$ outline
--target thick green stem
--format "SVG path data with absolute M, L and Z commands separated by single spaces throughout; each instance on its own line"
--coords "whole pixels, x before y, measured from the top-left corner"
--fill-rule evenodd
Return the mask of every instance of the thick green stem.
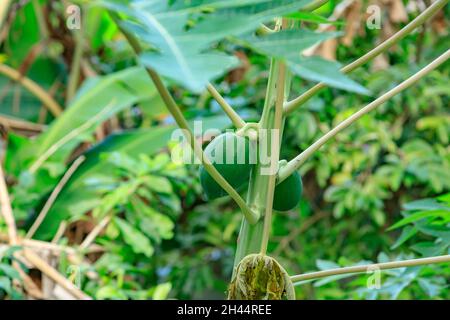
M 237 247 L 234 264 L 233 275 L 237 266 L 242 259 L 249 254 L 260 252 L 263 236 L 264 222 L 261 218 L 255 225 L 250 226 L 247 221 L 243 219 L 237 242 Z M 261 173 L 265 165 L 258 161 L 252 172 L 248 190 L 247 203 L 252 210 L 257 212 L 260 216 L 264 216 L 268 186 L 268 180 L 269 176 Z M 261 142 L 261 135 L 266 134 L 273 124 L 274 116 L 274 112 L 270 112 L 275 101 L 276 77 L 278 73 L 278 65 L 272 58 L 270 67 L 266 95 L 261 119 L 259 123 L 259 137 Z M 261 143 L 258 147 L 260 154 L 258 158 L 260 159 L 261 151 Z
M 276 99 L 274 113 L 273 129 L 275 134 L 271 138 L 270 144 L 271 156 L 270 154 L 271 161 L 270 165 L 272 174 L 269 175 L 268 181 L 264 224 L 261 247 L 261 254 L 266 254 L 271 229 L 274 193 L 275 189 L 281 142 L 281 133 L 283 122 L 283 105 L 285 101 L 286 68 L 285 63 L 277 61 L 278 67 L 278 74 L 276 86 Z
M 407 25 L 384 42 L 353 62 L 341 69 L 342 73 L 348 73 L 356 69 L 390 48 L 410 33 L 416 28 L 424 23 L 441 9 L 450 0 L 438 0 Z M 298 97 L 290 101 L 285 104 L 285 113 L 288 114 L 294 111 L 306 102 L 327 85 L 323 83 L 319 83 Z

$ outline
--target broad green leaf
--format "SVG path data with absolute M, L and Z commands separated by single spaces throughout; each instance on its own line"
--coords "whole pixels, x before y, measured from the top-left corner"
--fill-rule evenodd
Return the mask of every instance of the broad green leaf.
M 125 242 L 131 246 L 134 252 L 138 253 L 142 253 L 148 257 L 153 256 L 154 249 L 149 240 L 146 236 L 137 229 L 124 220 L 116 217 L 115 216 L 114 221 L 120 230 Z
M 345 90 L 367 95 L 371 93 L 368 90 L 342 73 L 340 71 L 340 65 L 336 62 L 326 60 L 315 56 L 313 57 L 299 57 L 288 61 L 288 65 L 292 71 L 294 73 L 300 77 L 313 81 L 322 82 L 330 86 Z
M 264 36 L 257 37 L 255 36 L 251 36 L 241 37 L 242 41 L 250 47 L 263 54 L 270 56 L 288 59 L 286 60 L 298 58 L 302 51 L 322 41 L 338 36 L 341 33 L 335 32 L 328 32 L 318 33 L 305 29 L 303 30 L 284 30 Z
M 316 23 L 320 24 L 341 25 L 345 24 L 344 22 L 340 21 L 332 21 L 320 15 L 313 12 L 305 12 L 301 11 L 299 12 L 295 12 L 287 15 L 284 17 L 291 19 L 303 21 Z
M 111 0 L 98 2 L 103 6 L 122 14 L 126 14 L 129 18 L 121 25 L 126 29 L 134 34 L 152 50 L 144 52 L 140 57 L 143 64 L 154 69 L 162 75 L 167 77 L 195 92 L 202 92 L 209 81 L 223 74 L 231 68 L 236 66 L 238 62 L 236 57 L 221 53 L 212 53 L 210 49 L 219 41 L 227 37 L 243 34 L 256 29 L 263 22 L 282 15 L 298 10 L 310 1 L 304 0 L 244 1 L 212 1 L 172 2 L 155 0 L 149 1 L 130 1 L 126 4 Z M 197 21 L 191 19 L 195 13 L 202 18 Z
M 338 63 L 326 60 L 319 57 L 303 57 L 301 54 L 302 51 L 320 42 L 337 36 L 340 34 L 335 32 L 321 33 L 314 32 L 306 30 L 286 30 L 259 37 L 251 36 L 241 37 L 242 41 L 248 46 L 259 52 L 268 56 L 285 59 L 292 72 L 301 77 L 312 81 L 323 82 L 330 86 L 338 88 L 363 94 L 369 94 L 369 91 L 345 75 L 340 70 L 340 66 Z
M 78 94 L 75 99 L 64 113 L 52 123 L 46 131 L 40 135 L 35 143 L 38 146 L 36 152 L 36 157 L 40 156 L 52 146 L 74 130 L 78 130 L 91 122 L 93 123 L 80 132 L 86 134 L 94 131 L 97 125 L 110 117 L 119 111 L 136 103 L 142 98 L 143 93 L 146 98 L 156 95 L 156 90 L 143 68 L 137 67 L 133 67 L 128 69 L 89 81 L 87 89 L 81 88 L 82 94 Z M 76 136 L 66 144 L 65 150 L 70 149 L 75 146 L 79 141 Z M 136 89 L 146 87 L 145 91 Z

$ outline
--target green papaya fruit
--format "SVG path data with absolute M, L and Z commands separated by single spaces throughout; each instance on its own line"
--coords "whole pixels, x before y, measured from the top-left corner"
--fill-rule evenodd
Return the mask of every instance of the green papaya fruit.
M 250 142 L 248 138 L 239 136 L 233 133 L 227 132 L 216 137 L 208 144 L 204 151 L 205 155 L 207 156 L 218 171 L 233 188 L 237 190 L 241 189 L 249 180 L 252 167 L 249 154 L 250 146 Z M 202 164 L 200 168 L 200 182 L 206 196 L 210 200 L 218 198 L 227 195 L 227 194 L 208 173 Z
M 302 179 L 297 171 L 291 175 L 275 187 L 273 205 L 273 209 L 279 211 L 288 211 L 296 207 L 300 201 L 303 189 Z

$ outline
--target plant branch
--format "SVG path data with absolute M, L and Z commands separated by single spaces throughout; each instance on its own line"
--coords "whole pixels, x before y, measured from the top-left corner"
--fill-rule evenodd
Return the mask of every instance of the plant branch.
M 31 239 L 45 218 L 48 212 L 62 189 L 73 174 L 85 159 L 85 156 L 81 156 L 75 160 L 63 176 L 50 195 L 44 206 L 34 222 L 28 231 L 25 237 L 27 239 Z
M 450 262 L 450 255 L 442 255 L 442 256 L 414 259 L 399 261 L 395 261 L 383 263 L 372 264 L 340 268 L 326 270 L 315 272 L 308 273 L 292 276 L 291 277 L 292 282 L 297 282 L 314 279 L 337 275 L 357 273 L 368 272 L 376 270 L 381 270 L 399 268 L 423 265 L 442 263 Z
M 45 126 L 43 125 L 31 122 L 6 115 L 0 114 L 0 125 L 2 125 L 8 128 L 10 128 L 14 130 L 26 131 L 34 133 L 38 133 L 42 132 L 45 128 Z
M 44 105 L 54 116 L 58 116 L 63 112 L 63 108 L 41 87 L 36 83 L 30 79 L 14 69 L 6 65 L 0 63 L 0 73 L 9 78 L 19 83 L 20 84 L 38 98 Z
M 205 156 L 200 145 L 196 140 L 194 135 L 189 127 L 188 123 L 172 96 L 163 83 L 157 72 L 152 69 L 147 67 L 146 70 L 169 111 L 177 124 L 182 130 L 185 137 L 189 143 L 196 156 L 201 162 L 206 170 L 221 187 L 225 190 L 241 209 L 246 219 L 252 224 L 256 223 L 259 219 L 259 215 L 251 210 L 239 194 L 223 177 L 212 164 L 207 156 Z M 137 56 L 141 53 L 141 48 L 139 43 L 135 36 L 130 33 L 121 26 L 118 16 L 114 12 L 109 12 L 121 31 L 128 41 Z
M 10 5 L 12 1 L 10 0 L 4 0 L 6 1 L 2 1 L 2 2 L 0 5 L 0 28 L 4 26 L 3 25 L 7 19 L 6 18 L 9 8 Z
M 348 73 L 356 69 L 372 59 L 390 48 L 411 32 L 416 28 L 424 23 L 441 9 L 450 0 L 438 0 L 403 28 L 388 39 L 364 55 L 348 65 L 342 68 L 340 72 Z M 290 101 L 285 104 L 285 113 L 288 114 L 292 112 L 302 105 L 327 85 L 323 83 L 319 83 L 298 97 Z
M 112 214 L 108 214 L 101 220 L 87 236 L 84 240 L 80 245 L 79 248 L 83 250 L 88 249 L 86 248 L 90 247 L 97 237 L 110 222 L 112 218 Z
M 0 164 L 0 209 L 3 216 L 8 229 L 8 237 L 10 245 L 17 245 L 17 231 L 14 217 L 7 187 L 6 182 L 1 163 Z
M 55 269 L 35 253 L 28 249 L 23 249 L 22 253 L 25 259 L 27 260 L 43 273 L 58 284 L 68 292 L 76 298 L 82 300 L 91 300 L 91 297 L 88 296 L 70 281 L 62 275 Z
M 279 173 L 278 182 L 282 181 L 292 174 L 295 171 L 310 157 L 327 142 L 336 136 L 340 132 L 355 122 L 369 112 L 375 109 L 397 94 L 408 88 L 446 61 L 450 58 L 450 49 L 444 53 L 411 77 L 401 83 L 378 98 L 343 121 L 315 142 L 309 147 L 288 163 L 285 167 L 281 168 Z
M 245 122 L 237 113 L 227 102 L 214 87 L 210 82 L 207 86 L 207 89 L 211 95 L 218 103 L 230 119 L 235 127 L 239 129 L 245 126 Z

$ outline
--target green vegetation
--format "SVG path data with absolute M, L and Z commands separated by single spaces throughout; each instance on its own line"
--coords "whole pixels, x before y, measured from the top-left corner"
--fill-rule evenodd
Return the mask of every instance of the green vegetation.
M 0 6 L 0 298 L 76 299 L 222 299 L 226 298 L 303 299 L 450 299 L 449 283 L 450 275 L 450 106 L 448 29 L 450 10 L 448 0 L 437 0 L 425 9 L 409 0 L 375 1 L 381 12 L 380 27 L 370 28 L 367 18 L 368 1 L 249 0 L 149 1 L 72 1 L 81 11 L 67 9 L 68 1 L 35 0 L 22 2 L 6 0 Z M 204 163 L 178 163 L 172 159 L 180 146 L 173 133 L 183 128 L 184 141 Z M 267 150 L 272 162 L 251 163 L 250 143 Z M 221 164 L 209 159 L 223 152 L 235 161 L 244 153 L 245 163 Z M 230 147 L 221 140 L 236 140 L 243 135 L 245 144 Z M 281 133 L 260 142 L 265 129 Z M 202 132 L 194 130 L 196 121 L 201 121 Z M 362 265 L 357 271 L 345 268 Z

